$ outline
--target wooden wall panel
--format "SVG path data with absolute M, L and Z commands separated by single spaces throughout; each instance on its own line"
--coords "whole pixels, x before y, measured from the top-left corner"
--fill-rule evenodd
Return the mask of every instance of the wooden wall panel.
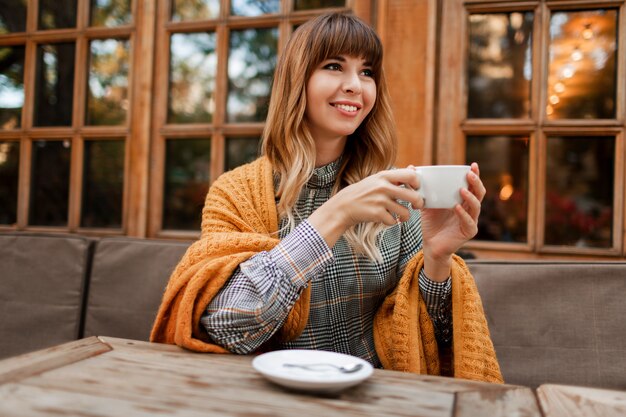
M 434 146 L 434 118 L 436 59 L 437 0 L 380 0 L 377 4 L 377 30 L 385 47 L 385 70 L 391 96 L 398 131 L 399 147 L 397 166 L 430 164 L 434 162 L 433 154 Z

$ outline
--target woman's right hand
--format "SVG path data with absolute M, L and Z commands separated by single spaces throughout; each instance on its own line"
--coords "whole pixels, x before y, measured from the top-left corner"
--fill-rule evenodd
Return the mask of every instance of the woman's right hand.
M 326 241 L 331 248 L 343 233 L 353 225 L 366 222 L 379 222 L 391 226 L 400 221 L 407 221 L 410 215 L 409 210 L 396 200 L 401 200 L 410 203 L 414 209 L 421 209 L 423 205 L 423 200 L 416 190 L 421 186 L 413 168 L 404 168 L 379 172 L 341 190 L 311 214 L 308 220 Z

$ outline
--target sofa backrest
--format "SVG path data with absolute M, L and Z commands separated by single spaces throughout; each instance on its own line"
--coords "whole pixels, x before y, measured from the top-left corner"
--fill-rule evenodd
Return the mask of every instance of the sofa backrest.
M 1 233 L 0 238 L 0 358 L 12 356 L 74 340 L 80 336 L 84 293 L 93 243 L 92 239 L 79 236 L 13 233 Z
M 473 260 L 467 262 L 478 287 L 505 382 L 533 387 L 546 383 L 578 385 L 626 390 L 626 279 L 626 262 L 565 262 L 543 261 L 506 262 Z
M 100 239 L 95 248 L 85 318 L 84 337 L 97 335 L 110 336 L 140 340 L 147 340 L 166 285 L 173 270 L 190 244 L 170 241 L 150 240 L 120 237 Z

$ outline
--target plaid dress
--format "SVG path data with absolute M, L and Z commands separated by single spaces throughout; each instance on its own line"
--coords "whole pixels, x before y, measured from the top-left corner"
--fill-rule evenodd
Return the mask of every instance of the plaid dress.
M 329 199 L 336 179 L 339 160 L 315 169 L 313 175 L 301 192 L 295 208 L 297 225 L 291 232 L 286 229 L 287 220 L 282 218 L 279 233 L 281 242 L 269 252 L 261 252 L 241 264 L 217 296 L 209 304 L 200 321 L 213 341 L 235 353 L 245 354 L 255 351 L 281 327 L 300 293 L 311 284 L 311 295 L 309 319 L 303 332 L 296 340 L 278 345 L 284 349 L 312 349 L 333 351 L 357 356 L 368 361 L 378 368 L 381 364 L 375 351 L 372 328 L 375 313 L 384 299 L 396 286 L 408 261 L 420 250 L 422 243 L 419 211 L 410 209 L 411 215 L 408 221 L 387 228 L 379 237 L 379 246 L 383 261 L 377 262 L 356 254 L 342 236 L 331 249 L 320 235 L 305 219 Z M 438 343 L 449 344 L 451 336 L 451 279 L 441 283 L 430 281 L 420 270 L 419 287 L 434 324 Z

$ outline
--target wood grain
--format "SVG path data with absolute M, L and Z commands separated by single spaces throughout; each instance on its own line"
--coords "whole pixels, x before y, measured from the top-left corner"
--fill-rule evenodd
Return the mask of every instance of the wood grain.
M 87 339 L 0 363 L 0 377 L 11 373 L 12 377 L 0 379 L 0 416 L 30 415 L 37 416 L 70 415 L 113 416 L 129 415 L 138 416 L 163 414 L 193 416 L 202 415 L 237 416 L 409 416 L 444 417 L 478 415 L 507 416 L 511 415 L 540 416 L 532 390 L 521 387 L 491 384 L 431 376 L 422 376 L 375 369 L 374 375 L 362 384 L 334 395 L 315 395 L 291 391 L 271 383 L 251 367 L 252 356 L 208 354 L 193 353 L 174 346 L 105 337 Z M 32 363 L 46 364 L 32 368 Z
M 582 387 L 546 384 L 541 386 L 537 389 L 537 395 L 545 417 L 622 417 L 626 415 L 626 392 Z

